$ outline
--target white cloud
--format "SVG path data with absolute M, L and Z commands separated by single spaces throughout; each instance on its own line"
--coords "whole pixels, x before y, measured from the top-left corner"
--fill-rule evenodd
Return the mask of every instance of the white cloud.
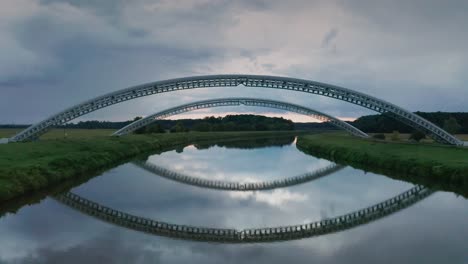
M 16 122 L 31 122 L 71 105 L 101 94 L 145 82 L 182 76 L 219 73 L 272 74 L 310 79 L 339 85 L 369 93 L 412 110 L 437 111 L 464 111 L 467 78 L 464 73 L 468 68 L 467 36 L 463 27 L 468 21 L 461 11 L 463 3 L 452 2 L 442 6 L 434 2 L 398 3 L 375 3 L 371 1 L 361 1 L 350 3 L 339 1 L 242 1 L 238 2 L 209 0 L 180 2 L 139 0 L 130 2 L 118 1 L 113 5 L 103 2 L 18 0 L 1 2 L 0 7 L 0 89 L 12 94 L 6 100 L 0 97 L 0 113 L 22 113 L 15 117 Z M 232 95 L 272 97 L 306 105 L 336 116 L 354 117 L 371 112 L 335 100 L 268 90 L 261 92 L 238 88 L 232 89 L 196 90 L 147 98 L 93 114 L 89 118 L 121 120 L 163 109 L 167 106 L 188 102 L 194 99 Z M 29 115 L 21 98 L 23 93 L 54 102 L 32 103 Z M 11 119 L 13 115 L 4 116 L 0 114 L 0 123 Z M 425 100 L 414 100 L 423 93 Z M 441 104 L 441 98 L 452 103 Z M 438 12 L 433 13 L 432 5 L 438 8 Z

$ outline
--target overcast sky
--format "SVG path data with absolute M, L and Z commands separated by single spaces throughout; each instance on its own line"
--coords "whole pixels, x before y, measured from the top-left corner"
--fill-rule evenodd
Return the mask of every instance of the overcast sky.
M 131 1 L 51 0 L 0 0 L 0 123 L 29 123 L 36 122 L 69 106 L 105 93 L 147 82 L 185 76 L 224 73 L 266 74 L 302 78 L 334 84 L 371 94 L 413 111 L 468 111 L 468 1 L 417 0 L 409 1 L 340 0 L 308 1 L 245 0 L 241 1 L 205 0 L 197 1 L 164 1 L 142 0 Z M 199 89 L 153 96 L 122 103 L 87 115 L 86 119 L 124 120 L 196 100 L 233 96 L 242 96 L 271 98 L 304 105 L 343 118 L 354 118 L 371 112 L 341 101 L 300 93 L 257 88 L 232 87 L 228 88 Z M 228 112 L 279 112 L 256 108 L 230 108 L 205 110 L 199 113 L 206 115 Z

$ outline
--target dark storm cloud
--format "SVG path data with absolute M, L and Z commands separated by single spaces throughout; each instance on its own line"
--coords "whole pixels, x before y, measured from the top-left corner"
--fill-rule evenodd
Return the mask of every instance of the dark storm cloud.
M 11 24 L 11 32 L 15 39 L 27 51 L 48 59 L 49 63 L 45 60 L 31 70 L 35 74 L 29 73 L 27 67 L 4 77 L 0 75 L 1 90 L 6 96 L 0 97 L 0 112 L 5 113 L 32 93 L 38 96 L 27 109 L 16 109 L 20 112 L 17 117 L 0 115 L 0 122 L 31 122 L 40 118 L 46 113 L 56 111 L 94 96 L 128 86 L 150 81 L 183 75 L 193 75 L 200 61 L 209 61 L 213 58 L 222 56 L 223 48 L 216 46 L 204 47 L 205 43 L 219 39 L 220 27 L 229 21 L 221 22 L 223 15 L 231 10 L 227 1 L 212 5 L 198 5 L 195 13 L 191 9 L 170 11 L 154 15 L 161 17 L 147 27 L 154 27 L 151 37 L 148 28 L 137 28 L 122 24 L 123 0 L 119 5 L 109 1 L 95 2 L 70 1 L 69 6 L 63 1 L 42 1 L 41 10 L 33 14 Z M 198 35 L 196 30 L 192 35 L 187 35 L 190 23 L 196 23 L 199 31 L 207 36 Z M 171 27 L 184 29 L 179 36 Z M 257 10 L 262 5 L 249 4 Z M 66 12 L 71 14 L 72 18 L 68 19 Z M 41 109 L 32 112 L 31 109 Z
M 36 121 L 68 106 L 107 92 L 150 81 L 190 75 L 226 73 L 276 74 L 328 82 L 370 93 L 414 110 L 464 111 L 466 107 L 466 74 L 468 57 L 466 47 L 468 40 L 464 27 L 468 22 L 463 10 L 467 8 L 465 1 L 440 2 L 436 1 L 293 1 L 286 3 L 282 1 L 183 1 L 177 3 L 173 1 L 97 1 L 19 0 L 1 2 L 0 18 L 0 123 L 10 122 L 25 123 Z M 241 88 L 237 94 L 223 91 L 196 91 L 144 99 L 99 112 L 89 118 L 112 119 L 124 119 L 162 109 L 181 102 L 226 95 L 246 95 Z M 356 116 L 366 113 L 359 108 L 320 98 L 305 99 L 303 95 L 269 92 L 255 94 L 310 105 L 337 116 Z M 416 100 L 423 92 L 425 100 Z M 24 99 L 29 97 L 36 99 L 25 103 Z M 445 105 L 441 101 L 452 102 Z

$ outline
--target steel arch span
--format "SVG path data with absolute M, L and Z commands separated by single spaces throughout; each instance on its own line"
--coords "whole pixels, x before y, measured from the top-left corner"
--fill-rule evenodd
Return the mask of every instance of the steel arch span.
M 105 107 L 125 101 L 141 97 L 160 93 L 199 88 L 218 87 L 235 87 L 241 85 L 248 87 L 255 87 L 279 89 L 309 93 L 333 98 L 344 101 L 370 109 L 380 113 L 389 113 L 396 118 L 406 122 L 414 128 L 422 130 L 427 133 L 436 140 L 442 143 L 462 146 L 463 142 L 441 128 L 421 117 L 409 111 L 388 102 L 366 94 L 334 85 L 301 79 L 274 76 L 258 75 L 232 74 L 234 75 L 213 75 L 186 77 L 153 82 L 135 86 L 109 93 L 84 102 L 71 107 L 48 118 L 22 131 L 8 140 L 14 142 L 35 139 L 52 127 L 58 125 L 65 123 L 78 117 Z
M 183 113 L 201 109 L 226 106 L 238 106 L 242 105 L 263 107 L 280 109 L 306 115 L 322 121 L 328 122 L 340 129 L 342 129 L 356 136 L 366 138 L 370 136 L 355 127 L 345 122 L 334 117 L 318 111 L 298 105 L 279 101 L 265 99 L 251 98 L 221 98 L 219 99 L 214 99 L 195 102 L 171 108 L 148 116 L 142 119 L 136 121 L 122 128 L 114 133 L 113 135 L 120 136 L 125 135 L 150 124 L 156 121 L 156 120 Z
M 322 168 L 303 174 L 283 179 L 259 182 L 238 182 L 214 180 L 206 179 L 192 176 L 170 170 L 146 161 L 133 161 L 132 163 L 138 167 L 147 171 L 153 174 L 170 180 L 188 185 L 217 190 L 240 191 L 257 191 L 270 190 L 289 187 L 313 181 L 333 174 L 345 168 L 346 166 L 335 164 L 334 163 L 326 167 Z
M 57 201 L 71 208 L 106 222 L 132 230 L 144 232 L 155 235 L 187 240 L 228 243 L 256 243 L 295 240 L 324 235 L 338 232 L 354 228 L 377 220 L 409 207 L 431 195 L 433 191 L 425 187 L 418 185 L 394 197 L 368 207 L 335 217 L 302 224 L 284 226 L 242 229 L 203 227 L 170 223 L 129 214 L 97 203 L 70 192 L 53 197 Z

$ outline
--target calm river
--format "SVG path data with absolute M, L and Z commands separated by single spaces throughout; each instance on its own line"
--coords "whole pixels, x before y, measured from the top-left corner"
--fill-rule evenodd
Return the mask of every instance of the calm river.
M 72 189 L 71 193 L 94 203 L 111 208 L 119 212 L 181 226 L 242 230 L 258 228 L 297 226 L 356 212 L 392 198 L 413 188 L 413 184 L 347 167 L 335 168 L 332 162 L 305 154 L 298 150 L 292 138 L 278 142 L 258 141 L 220 143 L 219 145 L 190 145 L 145 158 L 116 167 Z M 405 206 L 385 215 L 332 232 L 325 232 L 308 237 L 251 242 L 242 239 L 234 243 L 227 241 L 198 241 L 189 237 L 174 238 L 168 235 L 145 232 L 91 215 L 82 207 L 70 205 L 63 196 L 48 197 L 39 203 L 23 207 L 14 214 L 9 213 L 0 218 L 0 263 L 269 263 L 468 263 L 468 200 L 449 192 L 429 192 Z M 236 183 L 275 182 L 307 173 L 312 174 L 334 167 L 330 172 L 302 183 L 274 186 L 269 190 L 222 190 L 205 186 L 197 186 L 194 179 L 199 183 L 229 183 L 232 187 Z M 153 173 L 145 165 L 187 176 L 184 181 L 194 181 L 190 184 Z

